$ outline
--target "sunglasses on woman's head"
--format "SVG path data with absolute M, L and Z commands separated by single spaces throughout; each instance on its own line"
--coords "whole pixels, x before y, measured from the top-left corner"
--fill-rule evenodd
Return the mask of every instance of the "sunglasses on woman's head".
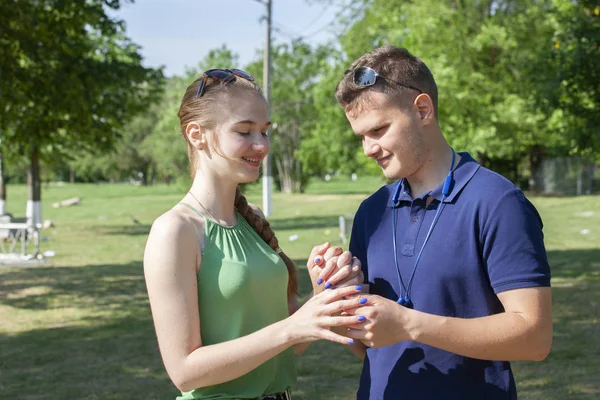
M 209 78 L 215 80 L 220 80 L 226 83 L 233 81 L 235 78 L 237 76 L 252 82 L 254 79 L 251 75 L 244 71 L 237 69 L 211 69 L 206 71 L 205 71 L 200 79 L 201 81 L 197 91 L 196 98 L 200 97 L 204 94 L 207 84 Z
M 393 82 L 399 85 L 418 91 L 419 93 L 423 93 L 423 91 L 415 87 L 395 81 L 389 79 L 384 77 L 371 68 L 362 66 L 364 67 L 359 67 L 352 70 L 346 70 L 344 74 L 345 75 L 352 73 L 352 78 L 354 84 L 360 87 L 367 87 L 375 85 L 377 78 L 381 78 L 388 81 Z

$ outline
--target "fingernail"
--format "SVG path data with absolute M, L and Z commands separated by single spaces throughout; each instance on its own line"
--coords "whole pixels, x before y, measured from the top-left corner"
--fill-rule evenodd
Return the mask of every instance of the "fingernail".
M 315 264 L 319 264 L 322 260 L 323 259 L 319 256 L 316 256 L 314 260 Z
M 351 338 L 350 340 L 349 338 L 348 343 L 350 345 L 354 344 L 354 342 Z
M 324 287 L 326 289 L 328 289 L 332 287 L 332 284 L 329 282 L 327 282 Z
M 361 298 L 359 302 L 361 304 L 366 304 L 368 300 L 366 299 L 368 298 Z
M 362 322 L 367 319 L 366 318 L 365 316 L 360 316 L 356 319 L 360 322 Z
M 355 290 L 361 291 L 363 288 L 361 285 L 357 285 L 356 287 L 355 285 Z
M 321 285 L 323 281 L 323 280 L 322 278 L 318 278 L 317 281 L 317 285 Z

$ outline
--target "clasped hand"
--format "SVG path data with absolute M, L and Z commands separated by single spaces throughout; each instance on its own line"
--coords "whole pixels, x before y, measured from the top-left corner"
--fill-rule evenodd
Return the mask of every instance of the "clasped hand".
M 344 251 L 338 246 L 333 247 L 327 242 L 313 248 L 307 262 L 307 267 L 311 280 L 313 288 L 313 293 L 316 295 L 327 289 L 334 287 L 353 286 L 362 284 L 364 279 L 360 261 L 348 251 Z
M 414 321 L 417 312 L 402 306 L 392 300 L 380 296 L 361 293 L 357 293 L 352 296 L 359 297 L 358 306 L 345 308 L 341 311 L 341 316 L 354 316 L 355 319 L 350 319 L 351 323 L 347 324 L 347 337 L 361 340 L 367 347 L 381 347 L 391 345 L 401 341 L 413 339 Z M 307 267 L 312 281 L 314 293 L 316 294 L 332 287 L 339 287 L 361 283 L 364 278 L 359 260 L 348 251 L 343 251 L 338 247 L 330 247 L 328 242 L 322 245 L 314 247 L 307 263 Z

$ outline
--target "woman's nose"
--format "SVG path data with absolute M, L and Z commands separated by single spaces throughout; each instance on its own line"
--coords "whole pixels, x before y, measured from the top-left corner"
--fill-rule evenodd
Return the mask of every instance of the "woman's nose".
M 270 147 L 270 143 L 269 138 L 264 135 L 261 133 L 257 134 L 259 135 L 254 136 L 255 138 L 252 145 L 255 150 L 261 150 L 268 151 Z

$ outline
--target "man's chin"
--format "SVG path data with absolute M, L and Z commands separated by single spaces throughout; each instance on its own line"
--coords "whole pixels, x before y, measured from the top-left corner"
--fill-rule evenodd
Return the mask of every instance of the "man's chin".
M 390 169 L 383 169 L 382 167 L 382 171 L 385 177 L 389 180 L 396 180 L 400 179 L 398 171 L 393 171 Z

